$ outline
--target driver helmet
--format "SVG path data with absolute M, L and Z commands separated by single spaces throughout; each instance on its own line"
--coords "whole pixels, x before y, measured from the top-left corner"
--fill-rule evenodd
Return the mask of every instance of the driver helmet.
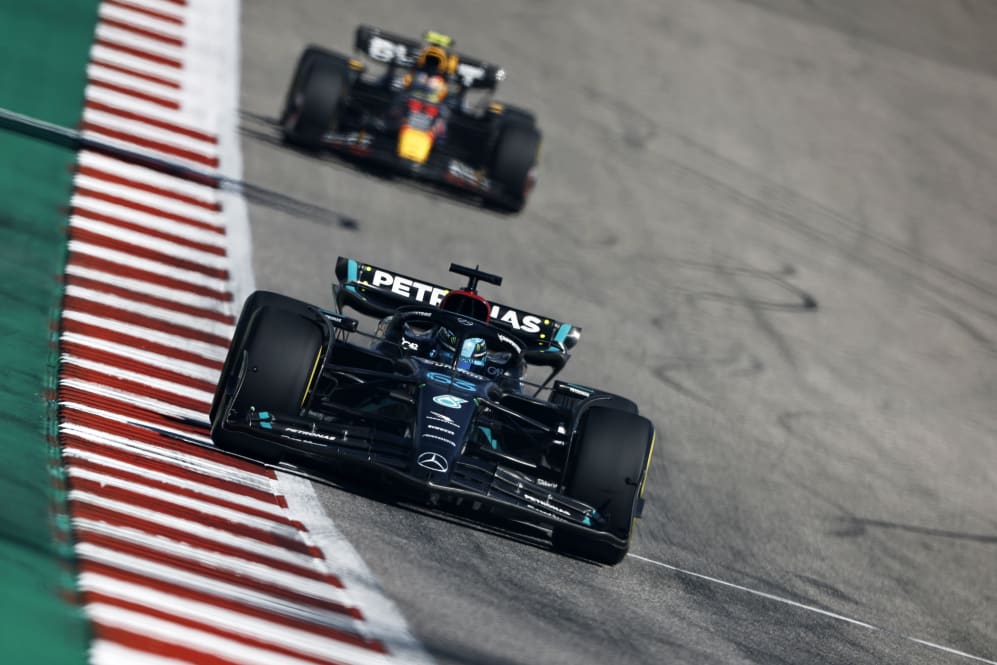
M 487 345 L 484 339 L 479 337 L 467 337 L 460 343 L 456 334 L 445 327 L 441 327 L 437 333 L 436 357 L 441 361 L 451 363 L 456 362 L 456 368 L 462 370 L 473 371 L 477 368 L 484 368 L 487 356 Z

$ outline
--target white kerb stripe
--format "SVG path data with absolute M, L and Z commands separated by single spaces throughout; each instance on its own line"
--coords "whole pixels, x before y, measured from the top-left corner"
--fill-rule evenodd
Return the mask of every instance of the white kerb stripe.
M 111 487 L 136 494 L 142 497 L 175 505 L 180 508 L 197 512 L 216 519 L 246 526 L 264 533 L 278 535 L 300 542 L 300 531 L 283 520 L 283 515 L 264 517 L 248 513 L 238 508 L 229 508 L 216 503 L 195 498 L 143 483 L 123 479 L 113 475 L 88 469 L 71 467 L 66 471 L 70 477 L 94 482 L 103 487 Z M 206 527 L 210 533 L 216 534 L 215 538 L 221 542 L 230 531 L 220 528 Z M 301 560 L 303 566 L 314 557 L 294 553 L 294 560 Z M 190 525 L 199 526 L 199 523 L 172 517 Z M 152 514 L 141 509 L 137 516 Z M 183 530 L 194 532 L 194 528 L 187 528 Z M 260 542 L 247 537 L 247 541 Z
M 102 409 L 95 408 L 89 405 L 71 401 L 59 400 L 59 406 L 65 411 L 71 411 L 77 413 L 84 413 L 99 416 L 113 421 L 131 425 L 167 435 L 172 434 L 179 440 L 195 442 L 205 446 L 209 445 L 211 441 L 210 437 L 206 434 L 199 433 L 193 434 L 180 429 L 120 414 Z M 76 419 L 67 412 L 66 418 L 70 420 Z
M 237 468 L 227 463 L 214 462 L 204 458 L 193 456 L 183 450 L 170 448 L 109 433 L 73 422 L 64 422 L 59 425 L 59 434 L 75 436 L 102 446 L 140 456 L 242 485 L 264 492 L 273 492 L 273 483 L 268 473 L 261 468 L 258 472 Z
M 245 665 L 315 665 L 314 660 L 305 660 L 249 646 L 236 641 L 136 612 L 101 603 L 94 603 L 86 606 L 86 612 L 92 621 L 105 625 L 113 626 L 132 631 L 165 642 L 202 652 Z M 353 665 L 348 661 L 341 661 L 342 665 Z M 368 662 L 364 660 L 356 660 L 356 664 Z
M 157 237 L 144 232 L 127 229 L 117 225 L 101 221 L 92 220 L 78 215 L 73 215 L 70 220 L 70 224 L 74 228 L 82 229 L 101 236 L 157 252 L 175 259 L 204 266 L 214 270 L 227 270 L 228 262 L 225 256 L 221 256 Z
M 176 558 L 194 562 L 207 568 L 228 572 L 269 585 L 291 591 L 309 598 L 331 602 L 347 607 L 353 607 L 351 600 L 341 588 L 328 583 L 323 583 L 311 578 L 276 569 L 271 565 L 246 558 L 234 556 L 192 546 L 188 543 L 145 532 L 135 528 L 114 526 L 102 521 L 79 518 L 72 518 L 72 525 L 80 532 L 78 551 L 83 554 L 82 544 L 86 541 L 86 533 L 95 533 L 127 543 L 148 548 Z
M 88 658 L 90 665 L 190 665 L 188 661 L 183 661 L 138 650 L 104 639 L 95 639 L 90 645 L 88 652 Z
M 242 603 L 291 618 L 354 633 L 361 636 L 370 637 L 364 622 L 356 619 L 345 613 L 318 607 L 309 603 L 295 602 L 264 592 L 197 574 L 184 569 L 89 543 L 80 543 L 79 550 L 82 558 L 118 569 L 177 585 L 225 599 Z
M 69 446 L 62 450 L 62 454 L 71 466 L 76 458 L 109 469 L 139 475 L 151 481 L 173 486 L 251 509 L 281 517 L 288 517 L 288 511 L 274 501 L 263 501 L 255 497 L 226 490 L 217 487 L 139 465 L 126 462 L 111 457 Z
M 83 117 L 85 121 L 92 122 L 111 129 L 128 133 L 146 139 L 174 146 L 179 149 L 188 150 L 209 157 L 217 157 L 217 150 L 214 143 L 171 130 L 117 115 L 93 109 L 84 109 Z
M 153 96 L 160 99 L 178 104 L 180 103 L 180 91 L 174 88 L 151 81 L 134 75 L 128 74 L 97 64 L 92 63 L 87 65 L 87 74 L 90 80 L 104 82 L 139 93 Z
M 162 332 L 158 330 L 124 322 L 109 318 L 92 315 L 82 311 L 72 310 L 64 310 L 63 319 L 73 320 L 85 324 L 132 336 L 144 340 L 172 347 L 204 358 L 207 360 L 224 361 L 228 347 L 195 340 L 183 335 L 178 335 Z
M 137 394 L 108 387 L 96 382 L 67 378 L 60 381 L 60 387 L 67 387 L 143 408 L 168 416 L 189 420 L 193 423 L 201 424 L 206 427 L 208 426 L 208 410 L 197 411 L 176 406 L 166 402 Z
M 165 36 L 180 39 L 184 38 L 184 29 L 182 25 L 178 25 L 123 7 L 102 3 L 99 7 L 99 17 L 116 20 L 127 24 L 146 29 Z
M 109 48 L 96 43 L 91 49 L 90 54 L 92 60 L 106 63 L 110 63 L 165 80 L 180 84 L 182 79 L 182 70 L 154 62 L 147 59 L 132 55 L 123 51 Z
M 144 7 L 153 10 L 162 14 L 169 15 L 184 21 L 186 16 L 189 12 L 186 6 L 176 4 L 167 0 L 124 0 L 129 4 Z
M 205 122 L 211 119 L 211 114 L 193 110 L 183 105 L 179 111 L 109 89 L 96 86 L 88 86 L 85 90 L 85 97 L 89 100 L 140 114 L 149 118 L 182 125 L 211 133 L 218 122 Z
M 129 31 L 118 28 L 99 22 L 96 28 L 96 38 L 129 47 L 133 49 L 168 58 L 183 63 L 186 55 L 184 49 L 166 44 L 160 41 L 141 36 Z
M 161 173 L 146 167 L 139 166 L 110 157 L 89 151 L 79 152 L 78 162 L 82 165 L 132 180 L 139 181 L 154 187 L 171 191 L 208 203 L 217 203 L 220 199 L 218 191 L 207 185 L 197 183 L 174 176 Z
M 202 402 L 208 405 L 212 402 L 214 395 L 210 392 L 190 387 L 186 385 L 152 377 L 142 373 L 124 369 L 108 364 L 94 361 L 68 354 L 61 354 L 60 361 L 63 366 L 69 365 L 79 367 L 93 372 L 140 383 L 154 389 L 173 393 L 184 397 Z
M 81 345 L 171 371 L 179 374 L 211 383 L 216 383 L 219 377 L 220 371 L 216 369 L 197 363 L 180 360 L 165 355 L 144 351 L 131 346 L 108 341 L 101 338 L 76 333 L 64 332 L 60 338 L 64 341 Z
M 204 229 L 182 220 L 166 219 L 157 214 L 142 211 L 130 206 L 108 201 L 77 192 L 71 197 L 71 206 L 75 208 L 84 207 L 89 210 L 120 218 L 147 227 L 162 230 L 193 239 L 199 238 L 199 234 L 212 234 L 218 239 L 225 235 L 211 229 Z M 185 208 L 182 212 L 175 207 L 171 209 L 159 208 L 166 212 L 180 215 L 187 219 L 219 229 L 222 228 L 222 219 L 217 212 L 194 206 Z M 98 190 L 106 194 L 112 194 L 133 202 L 139 202 L 139 198 L 136 194 L 139 190 L 119 186 L 115 189 L 105 182 Z M 183 232 L 172 230 L 177 226 L 187 227 L 198 235 L 188 236 Z
M 168 275 L 173 279 L 224 293 L 228 287 L 227 281 L 160 262 L 138 257 L 128 253 L 115 250 L 91 243 L 72 240 L 68 244 L 69 252 L 77 252 L 105 260 L 131 269 L 144 271 L 159 275 Z
M 199 309 L 214 311 L 233 316 L 233 307 L 230 301 L 217 299 L 163 286 L 139 279 L 129 278 L 85 267 L 72 263 L 66 266 L 66 273 L 79 278 L 88 279 L 145 295 Z
M 171 219 L 158 215 L 159 211 L 179 216 L 186 220 L 192 220 L 220 228 L 220 216 L 218 212 L 178 200 L 172 197 L 148 192 L 129 185 L 121 185 L 102 178 L 85 175 L 75 175 L 74 184 L 79 188 L 90 190 L 142 205 L 157 211 L 157 214 L 143 212 L 131 207 L 76 192 L 73 197 L 74 208 L 86 206 L 89 210 L 110 214 L 110 211 L 100 210 L 91 204 L 100 203 L 106 205 L 122 207 L 134 213 L 124 219 L 150 228 L 218 247 L 224 247 L 224 235 L 213 229 L 204 229 L 188 222 Z M 150 219 L 158 220 L 156 224 L 148 223 Z
M 207 333 L 224 338 L 231 338 L 235 326 L 212 319 L 187 314 L 174 310 L 151 305 L 105 292 L 78 286 L 71 285 L 65 288 L 66 295 L 105 305 L 194 330 Z
M 79 582 L 82 589 L 94 591 L 138 604 L 161 609 L 172 614 L 229 632 L 261 640 L 288 650 L 316 658 L 327 658 L 337 661 L 377 664 L 394 662 L 389 657 L 375 651 L 318 634 L 284 625 L 215 605 L 189 599 L 107 576 L 93 573 L 82 573 Z

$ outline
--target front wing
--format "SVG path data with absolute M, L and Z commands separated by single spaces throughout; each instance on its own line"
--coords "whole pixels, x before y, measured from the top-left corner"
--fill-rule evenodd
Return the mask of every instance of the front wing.
M 509 516 L 583 534 L 591 538 L 625 547 L 627 542 L 600 528 L 605 522 L 596 508 L 539 484 L 526 475 L 496 462 L 471 455 L 458 456 L 446 485 L 435 481 L 432 472 L 411 469 L 413 447 L 410 439 L 380 431 L 371 426 L 338 425 L 261 411 L 242 421 L 227 419 L 223 425 L 225 429 L 268 441 L 285 449 L 318 460 L 347 462 L 375 469 L 432 494 L 476 501 Z

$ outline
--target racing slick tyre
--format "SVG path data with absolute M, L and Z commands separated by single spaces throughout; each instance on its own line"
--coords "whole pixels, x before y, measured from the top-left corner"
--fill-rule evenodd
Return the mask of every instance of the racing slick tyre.
M 264 292 L 250 312 L 245 310 L 239 325 L 246 321 L 240 336 L 233 340 L 216 393 L 211 437 L 218 448 L 271 464 L 279 462 L 282 455 L 280 447 L 247 434 L 227 430 L 223 424 L 229 416 L 246 420 L 251 409 L 297 415 L 312 381 L 318 358 L 323 348 L 322 331 L 310 318 L 312 313 L 298 301 Z
M 285 102 L 280 121 L 284 139 L 289 143 L 314 150 L 321 146 L 321 137 L 336 126 L 343 100 L 349 88 L 350 70 L 349 61 L 344 57 L 313 46 L 307 49 L 299 59 Z
M 535 181 L 535 169 L 541 142 L 541 134 L 535 126 L 521 122 L 505 123 L 494 150 L 490 174 L 493 179 L 501 184 L 506 195 L 502 205 L 512 212 L 520 212 L 524 206 Z
M 646 418 L 618 409 L 595 406 L 587 411 L 572 453 L 573 460 L 567 485 L 567 494 L 596 508 L 607 521 L 606 530 L 624 542 L 624 545 L 602 541 L 564 528 L 555 528 L 552 537 L 554 548 L 563 552 L 612 566 L 622 561 L 629 549 L 633 526 L 653 445 L 654 427 Z

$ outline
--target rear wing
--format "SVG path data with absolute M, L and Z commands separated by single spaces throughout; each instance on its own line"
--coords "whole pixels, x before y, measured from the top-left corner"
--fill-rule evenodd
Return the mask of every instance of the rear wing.
M 361 25 L 356 28 L 354 48 L 373 60 L 394 66 L 409 67 L 414 65 L 424 45 L 421 41 L 387 32 L 373 26 Z M 505 71 L 498 66 L 457 53 L 458 63 L 454 76 L 458 82 L 466 88 L 496 89 L 498 83 L 505 78 Z
M 383 318 L 392 314 L 400 307 L 418 305 L 437 307 L 450 289 L 431 283 L 425 282 L 382 268 L 345 257 L 338 257 L 335 270 L 337 281 L 333 288 L 337 308 L 341 313 L 345 306 L 374 318 Z M 538 315 L 491 301 L 491 324 L 510 333 L 524 344 L 526 361 L 531 364 L 558 367 L 563 366 L 568 356 L 567 351 L 576 344 L 580 336 L 581 328 L 544 316 Z

